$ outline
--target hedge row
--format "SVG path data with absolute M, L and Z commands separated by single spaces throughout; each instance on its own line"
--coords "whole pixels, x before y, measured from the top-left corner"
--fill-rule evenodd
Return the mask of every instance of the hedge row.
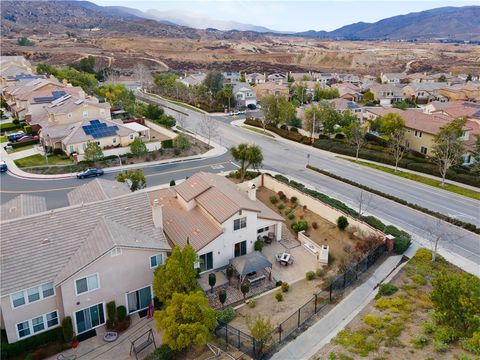
M 438 212 L 433 211 L 429 209 L 423 207 L 416 204 L 410 203 L 404 200 L 391 195 L 369 187 L 351 180 L 347 179 L 318 168 L 308 165 L 307 168 L 338 180 L 362 189 L 375 194 L 422 212 L 465 229 L 480 235 L 480 229 L 474 225 L 448 216 Z M 395 234 L 390 232 L 391 234 L 395 236 Z M 375 225 L 369 224 L 375 227 Z
M 21 354 L 33 351 L 39 347 L 45 345 L 49 343 L 55 342 L 64 343 L 62 329 L 61 327 L 57 327 L 57 328 L 50 330 L 44 332 L 30 337 L 10 344 L 6 341 L 6 337 L 2 329 L 1 356 L 2 359 L 6 359 L 19 356 Z
M 39 139 L 31 139 L 33 140 L 29 140 L 21 142 L 8 143 L 7 146 L 10 146 L 15 149 L 16 148 L 26 147 L 27 146 L 37 144 L 39 143 Z
M 297 142 L 310 145 L 311 143 L 311 138 L 306 136 L 301 135 L 298 131 L 294 131 L 288 130 L 284 128 L 279 128 L 273 125 L 266 125 L 266 129 L 277 134 L 278 135 L 287 139 Z M 245 120 L 245 124 L 261 128 L 263 128 L 261 121 L 250 119 Z
M 373 216 L 360 216 L 359 213 L 342 202 L 336 199 L 334 199 L 322 193 L 307 188 L 302 184 L 292 180 L 290 180 L 284 176 L 280 175 L 275 175 L 274 178 L 279 181 L 283 182 L 296 189 L 319 200 L 324 203 L 333 207 L 353 217 L 363 221 L 386 234 L 390 234 L 395 237 L 394 242 L 395 250 L 398 254 L 402 254 L 408 248 L 411 243 L 411 235 L 406 232 L 399 229 L 392 225 L 387 226 L 377 218 Z M 397 242 L 401 242 L 401 244 L 397 244 Z
M 23 127 L 23 123 L 21 126 L 21 124 L 7 123 L 2 123 L 4 124 L 0 124 L 0 132 L 12 131 L 15 130 L 19 129 Z

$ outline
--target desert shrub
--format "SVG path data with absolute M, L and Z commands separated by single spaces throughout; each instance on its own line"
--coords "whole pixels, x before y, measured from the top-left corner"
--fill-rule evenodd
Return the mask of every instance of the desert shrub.
M 250 299 L 247 303 L 250 309 L 251 308 L 255 308 L 256 304 L 256 299 Z
M 437 325 L 434 322 L 430 321 L 426 320 L 428 321 L 423 322 L 422 327 L 423 325 L 424 332 L 427 334 L 431 334 L 435 333 L 437 329 Z
M 394 249 L 397 254 L 402 254 L 407 250 L 411 243 L 411 240 L 408 238 L 401 236 L 402 237 L 395 238 L 394 241 Z
M 281 204 L 278 204 L 277 208 L 280 210 L 282 210 L 286 207 L 285 206 L 283 203 L 279 203 Z
M 279 191 L 278 194 L 279 198 L 283 201 L 286 199 L 286 195 L 281 191 Z
M 398 289 L 395 285 L 388 283 L 384 283 L 386 284 L 381 284 L 379 288 L 379 293 L 377 293 L 381 296 L 388 296 L 392 295 L 399 290 Z
M 427 280 L 426 279 L 423 275 L 419 274 L 414 274 L 410 276 L 411 280 L 415 283 L 422 286 L 427 284 Z
M 318 227 L 318 223 L 314 221 L 313 223 L 312 221 L 312 228 L 316 230 Z
M 220 322 L 227 323 L 233 320 L 235 317 L 236 316 L 235 311 L 232 307 L 228 307 L 222 310 L 218 311 L 217 312 L 216 317 Z
M 341 231 L 345 230 L 349 223 L 348 224 L 348 220 L 345 216 L 341 216 L 337 218 L 337 226 Z
M 123 321 L 126 320 L 127 316 L 127 311 L 125 306 L 122 305 L 117 307 L 117 317 L 119 321 Z
M 264 245 L 263 241 L 259 240 L 257 240 L 256 242 L 255 240 L 254 247 L 255 251 L 260 251 L 260 253 L 263 249 Z
M 289 290 L 289 284 L 287 282 L 283 282 L 281 286 L 282 292 L 288 292 Z
M 281 280 L 277 280 L 275 284 L 275 287 L 277 287 L 281 286 L 283 282 Z
M 379 316 L 372 314 L 366 314 L 363 319 L 364 323 L 376 329 L 379 329 L 383 327 L 383 321 Z
M 406 300 L 402 297 L 396 296 L 397 297 L 387 298 L 380 298 L 375 301 L 375 307 L 379 309 L 380 310 L 384 310 L 388 309 L 392 312 L 399 312 L 399 310 L 409 310 L 409 306 Z
M 434 351 L 443 353 L 447 351 L 448 349 L 448 344 L 438 340 L 435 340 L 433 343 L 433 345 Z
M 290 212 L 287 216 L 289 220 L 291 220 L 295 219 L 295 214 L 292 212 Z
M 419 335 L 411 341 L 415 348 L 419 348 L 420 349 L 428 345 L 429 341 L 428 337 L 427 337 L 424 335 Z
M 308 230 L 308 222 L 305 220 L 299 220 L 298 222 L 294 223 L 292 223 L 291 228 L 297 233 L 301 231 L 305 231 Z
M 347 329 L 340 331 L 337 336 L 334 340 L 334 344 L 335 343 L 343 345 L 346 349 L 363 357 L 367 356 L 371 351 L 375 351 L 378 347 L 378 343 L 372 340 L 368 340 L 368 334 L 362 331 L 353 332 L 347 328 Z
M 306 279 L 309 280 L 309 281 L 314 279 L 315 277 L 315 272 L 313 271 L 308 271 L 306 274 Z
M 283 301 L 284 300 L 283 295 L 281 292 L 277 292 L 275 295 L 276 300 L 279 302 Z
M 480 355 L 480 331 L 477 331 L 473 333 L 472 337 L 464 339 L 462 339 L 460 343 L 463 349 L 464 349 L 473 353 L 477 355 Z
M 154 352 L 148 355 L 143 359 L 147 360 L 173 360 L 175 357 L 175 352 L 166 344 L 162 344 L 159 348 L 155 349 Z
M 434 334 L 435 340 L 440 341 L 447 344 L 451 343 L 457 340 L 458 340 L 460 334 L 454 329 L 446 326 L 442 326 L 437 329 Z
M 278 201 L 278 200 L 277 196 L 273 195 L 269 197 L 269 199 L 272 204 L 276 204 Z
M 290 202 L 293 204 L 294 204 L 298 201 L 297 197 L 293 196 L 290 198 Z
M 317 268 L 315 272 L 316 276 L 320 278 L 321 278 L 325 275 L 325 271 L 321 268 Z

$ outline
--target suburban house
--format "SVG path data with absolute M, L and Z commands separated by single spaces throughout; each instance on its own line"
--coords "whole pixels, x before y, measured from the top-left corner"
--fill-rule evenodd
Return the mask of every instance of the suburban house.
M 440 89 L 446 85 L 442 83 L 430 82 L 413 82 L 403 87 L 403 93 L 406 99 L 408 99 L 418 104 L 427 104 L 433 101 L 449 101 L 446 97 L 440 95 Z
M 223 80 L 224 84 L 228 84 L 235 85 L 235 84 L 240 82 L 240 73 L 238 72 L 224 72 L 223 74 L 222 72 L 223 78 Z
M 384 106 L 388 106 L 396 102 L 401 102 L 404 98 L 402 88 L 396 86 L 392 84 L 375 84 L 370 87 L 370 91 L 373 93 L 375 100 L 380 102 L 380 105 Z
M 263 96 L 270 95 L 272 94 L 276 96 L 280 96 L 282 95 L 288 98 L 289 96 L 289 89 L 288 85 L 284 83 L 267 82 L 265 83 L 256 85 L 255 88 L 256 96 L 259 101 Z
M 343 113 L 347 111 L 349 111 L 356 116 L 359 121 L 363 123 L 363 109 L 356 102 L 348 100 L 341 98 L 337 99 L 329 100 L 329 104 L 339 112 Z
M 406 79 L 407 79 L 407 75 L 404 73 L 381 73 L 380 78 L 383 84 L 399 84 Z
M 200 72 L 188 75 L 184 74 L 186 75 L 182 78 L 176 80 L 188 87 L 195 86 L 202 84 L 206 77 L 206 73 Z
M 475 84 L 470 82 L 468 83 L 459 84 L 448 86 L 442 87 L 440 90 L 440 95 L 447 97 L 450 101 L 463 100 L 467 101 L 480 102 L 480 84 Z
M 295 82 L 308 81 L 314 80 L 311 72 L 290 72 L 289 76 L 293 78 Z
M 340 98 L 351 101 L 358 102 L 362 100 L 363 96 L 359 87 L 351 83 L 336 83 L 338 84 L 334 84 L 330 87 L 337 89 L 339 92 Z
M 331 73 L 314 73 L 312 75 L 316 81 L 328 85 L 330 85 L 337 82 L 337 74 Z
M 269 235 L 277 241 L 281 240 L 282 217 L 256 199 L 256 187 L 252 183 L 246 190 L 222 176 L 209 173 L 200 172 L 192 176 L 177 186 L 149 192 L 150 199 L 163 219 L 163 230 L 170 243 L 182 247 L 189 244 L 194 248 L 199 256 L 199 267 L 202 272 L 220 268 L 228 265 L 230 259 L 250 253 L 254 250 L 254 244 L 258 237 Z
M 357 85 L 361 83 L 359 76 L 352 74 L 339 74 L 338 77 L 338 81 L 347 84 L 352 84 Z
M 0 232 L 2 240 L 0 244 L 1 274 L 1 325 L 10 344 L 59 326 L 63 317 L 71 316 L 74 330 L 79 339 L 87 337 L 106 322 L 106 303 L 113 300 L 117 306 L 124 305 L 131 316 L 135 316 L 148 307 L 152 299 L 152 281 L 154 269 L 165 261 L 167 255 L 171 250 L 162 230 L 162 218 L 150 201 L 148 194 L 144 192 L 136 192 L 101 201 L 85 202 L 54 210 L 31 214 L 1 222 Z M 35 231 L 17 231 L 29 228 Z M 3 207 L 13 205 L 4 203 Z M 27 267 L 18 265 L 28 263 Z
M 15 81 L 15 77 L 20 76 L 27 76 L 33 74 L 32 66 L 29 61 L 22 56 L 0 56 L 0 86 L 3 87 L 7 85 L 10 81 Z
M 266 82 L 267 80 L 266 75 L 264 72 L 263 74 L 259 73 L 253 73 L 249 74 L 246 74 L 245 77 L 246 82 L 250 84 L 261 84 Z
M 0 206 L 0 217 L 1 221 L 5 221 L 31 215 L 42 212 L 47 211 L 46 199 L 44 197 L 27 194 L 21 194 L 6 202 Z
M 453 119 L 461 117 L 475 118 L 480 119 L 480 104 L 478 103 L 459 101 L 446 103 L 444 104 L 448 105 L 440 108 L 431 109 L 431 114 L 440 114 L 445 115 Z
M 126 195 L 131 193 L 130 189 L 127 183 L 118 182 L 114 180 L 110 180 L 99 178 L 95 178 L 95 179 L 75 188 L 67 194 L 69 205 L 78 205 L 80 204 L 103 200 L 107 200 L 122 195 Z
M 329 89 L 330 87 L 324 83 L 320 83 L 316 81 L 295 81 L 294 85 L 299 86 L 303 86 L 305 90 L 304 89 L 303 97 L 304 101 L 308 99 L 313 99 L 314 97 L 315 89 L 319 88 L 320 89 Z
M 433 83 L 437 81 L 437 78 L 431 75 L 427 75 L 427 73 L 425 72 L 423 73 L 415 73 L 407 75 L 407 79 L 411 82 L 409 83 Z
M 233 92 L 237 108 L 247 107 L 252 109 L 256 109 L 257 102 L 255 90 L 247 83 L 242 83 L 240 82 L 235 84 L 233 88 Z
M 288 73 L 274 73 L 267 76 L 267 80 L 270 82 L 275 82 L 280 84 L 283 83 L 287 83 L 288 81 Z

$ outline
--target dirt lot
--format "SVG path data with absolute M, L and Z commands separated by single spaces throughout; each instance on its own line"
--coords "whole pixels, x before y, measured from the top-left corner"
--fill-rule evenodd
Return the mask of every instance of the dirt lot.
M 367 305 L 332 342 L 319 351 L 312 359 L 318 360 L 329 359 L 425 359 L 446 360 L 461 359 L 466 360 L 479 358 L 461 348 L 457 342 L 449 343 L 444 353 L 437 350 L 435 330 L 429 331 L 427 325 L 434 324 L 432 317 L 433 305 L 428 294 L 432 291 L 431 282 L 431 277 L 434 270 L 412 260 L 389 282 L 399 288 L 394 294 L 378 297 Z M 459 270 L 444 262 L 446 271 L 457 271 Z M 429 263 L 429 254 L 427 250 L 426 263 Z M 435 325 L 431 325 L 432 329 L 441 327 Z M 422 343 L 417 341 L 423 337 Z

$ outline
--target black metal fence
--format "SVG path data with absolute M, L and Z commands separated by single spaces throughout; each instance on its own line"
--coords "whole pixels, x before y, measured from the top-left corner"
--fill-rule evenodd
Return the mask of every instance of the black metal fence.
M 358 281 L 360 275 L 368 270 L 387 250 L 386 244 L 381 244 L 360 261 L 349 268 L 342 274 L 333 279 L 328 287 L 319 293 L 315 295 L 273 330 L 269 344 L 260 344 L 251 335 L 247 334 L 236 328 L 227 324 L 219 323 L 215 331 L 216 336 L 245 353 L 255 358 L 260 358 L 264 349 L 272 349 L 281 343 L 304 324 L 308 320 L 323 309 L 329 304 L 343 294 L 344 290 L 353 284 Z

